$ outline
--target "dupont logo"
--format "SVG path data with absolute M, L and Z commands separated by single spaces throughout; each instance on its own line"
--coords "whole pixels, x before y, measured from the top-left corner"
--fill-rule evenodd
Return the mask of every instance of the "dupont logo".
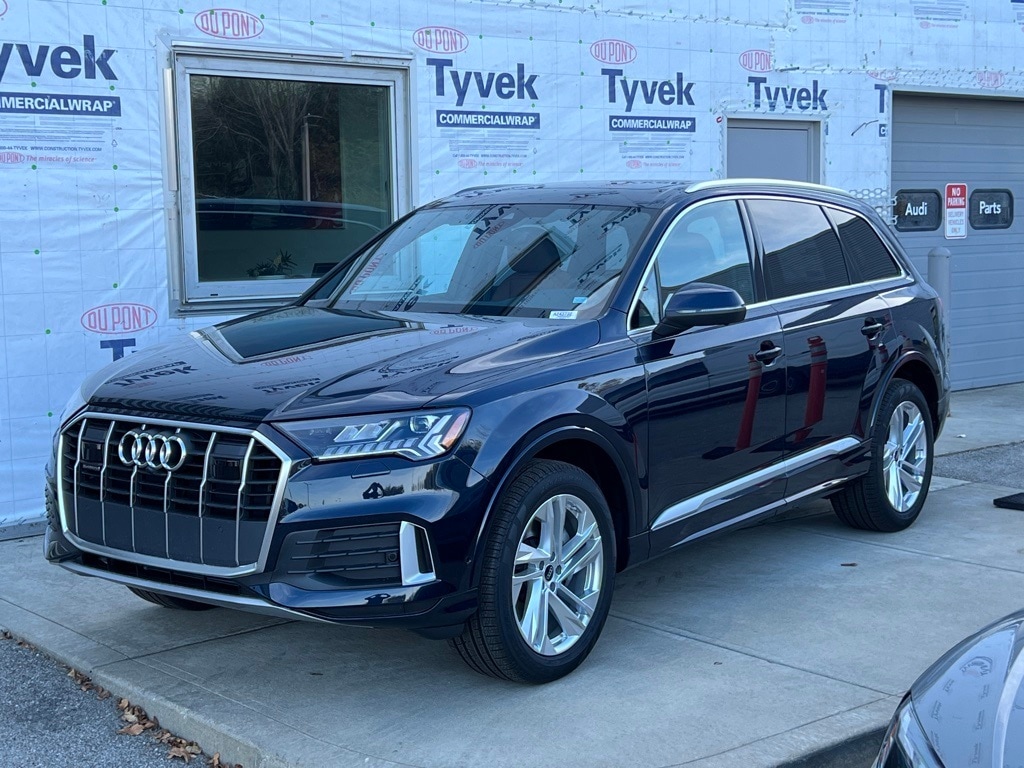
M 0 164 L 19 164 L 26 161 L 26 156 L 18 152 L 10 151 L 2 151 L 0 154 Z
M 626 162 L 627 168 L 634 169 L 638 169 L 643 167 L 642 160 L 632 159 Z
M 898 71 L 894 70 L 876 70 L 874 71 L 869 71 L 867 74 L 874 79 L 886 82 L 895 81 L 899 75 Z
M 264 22 L 257 16 L 242 10 L 217 8 L 199 12 L 195 16 L 195 25 L 203 33 L 213 37 L 224 39 L 249 39 L 259 36 L 264 30 Z
M 980 87 L 985 88 L 997 88 L 1001 87 L 1004 81 L 1004 73 L 997 71 L 977 71 L 975 76 Z
M 740 54 L 739 58 L 739 62 L 742 67 L 748 71 L 753 72 L 767 72 L 772 70 L 772 61 L 770 51 L 759 49 L 751 49 Z
M 144 330 L 154 325 L 157 319 L 157 314 L 156 310 L 146 305 L 133 303 L 117 303 L 98 306 L 87 310 L 81 317 L 81 324 L 87 330 L 95 333 L 106 334 L 120 334 Z
M 464 51 L 468 48 L 469 40 L 467 36 L 459 30 L 453 28 L 440 26 L 429 26 L 417 29 L 413 34 L 413 41 L 418 47 L 427 52 L 452 54 Z
M 631 43 L 616 39 L 603 39 L 595 42 L 590 46 L 590 53 L 597 61 L 609 64 L 624 64 L 632 62 L 637 58 L 637 49 Z
M 0 17 L 3 17 L 6 13 L 8 9 L 8 5 L 6 0 L 0 0 Z
M 472 158 L 463 158 L 458 161 L 459 167 L 466 169 L 472 169 L 477 167 L 479 163 L 476 159 Z

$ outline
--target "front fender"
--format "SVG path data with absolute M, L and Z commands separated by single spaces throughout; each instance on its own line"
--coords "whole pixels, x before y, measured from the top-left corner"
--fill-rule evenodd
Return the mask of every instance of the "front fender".
M 525 464 L 548 447 L 564 440 L 583 440 L 603 451 L 615 466 L 626 491 L 628 536 L 640 531 L 643 504 L 640 480 L 643 476 L 638 439 L 626 417 L 608 402 L 583 389 L 573 389 L 539 391 L 496 403 L 475 413 L 474 436 L 480 432 L 486 433 L 488 439 L 481 441 L 472 457 L 462 456 L 474 469 L 487 478 L 492 490 L 472 551 L 467 588 L 477 586 L 479 579 L 479 565 L 492 524 L 493 510 L 502 492 Z

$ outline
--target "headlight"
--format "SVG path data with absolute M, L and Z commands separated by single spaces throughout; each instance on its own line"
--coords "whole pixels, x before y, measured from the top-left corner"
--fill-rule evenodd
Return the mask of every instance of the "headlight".
M 941 763 L 936 757 L 914 711 L 912 700 L 908 694 L 896 711 L 884 738 L 882 746 L 875 764 L 875 768 L 941 768 Z
M 433 458 L 443 454 L 453 447 L 465 429 L 470 413 L 468 409 L 455 409 L 444 411 L 429 411 L 406 414 L 391 414 L 280 423 L 276 425 L 292 437 L 318 459 L 327 460 L 383 455 L 397 455 L 416 460 Z

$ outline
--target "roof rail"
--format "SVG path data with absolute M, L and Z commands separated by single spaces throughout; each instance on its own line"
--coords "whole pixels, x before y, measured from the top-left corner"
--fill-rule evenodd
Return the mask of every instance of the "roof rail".
M 778 179 L 756 178 L 724 178 L 696 182 L 688 186 L 685 191 L 689 193 L 722 187 L 745 186 L 784 186 L 836 193 L 849 196 L 849 192 L 839 188 L 813 183 Z

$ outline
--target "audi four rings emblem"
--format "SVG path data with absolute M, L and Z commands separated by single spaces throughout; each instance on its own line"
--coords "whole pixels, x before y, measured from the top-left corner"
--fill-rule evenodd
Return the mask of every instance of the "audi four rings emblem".
M 162 434 L 131 430 L 124 434 L 118 445 L 118 456 L 125 465 L 149 468 L 155 470 L 161 469 L 172 472 L 180 468 L 186 461 L 188 454 L 188 446 L 185 438 L 177 434 Z

